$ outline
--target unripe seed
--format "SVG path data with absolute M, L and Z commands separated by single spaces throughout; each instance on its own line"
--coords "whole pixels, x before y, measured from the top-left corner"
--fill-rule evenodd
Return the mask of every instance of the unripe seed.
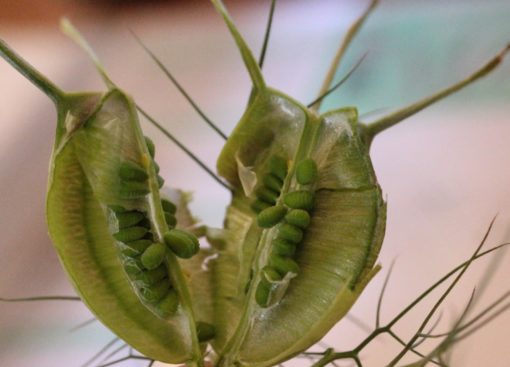
M 307 211 L 300 209 L 294 209 L 290 211 L 289 211 L 285 217 L 285 221 L 290 224 L 298 227 L 304 229 L 309 226 L 311 219 L 309 214 Z
M 108 207 L 117 214 L 126 212 L 128 210 L 123 207 L 118 205 L 112 205 Z
M 170 227 L 175 227 L 177 221 L 175 216 L 173 214 L 166 212 L 164 212 L 166 224 Z
M 265 202 L 258 199 L 256 199 L 250 206 L 253 211 L 257 213 L 259 213 L 263 210 L 267 208 L 271 207 L 271 205 Z
M 216 333 L 215 327 L 212 325 L 208 323 L 200 321 L 199 320 L 196 324 L 197 335 L 199 342 L 204 342 L 213 339 Z
M 177 312 L 179 304 L 179 300 L 177 292 L 175 289 L 170 289 L 164 297 L 155 307 L 156 312 L 158 313 L 160 317 L 164 318 L 169 317 L 173 315 Z
M 260 212 L 257 217 L 257 221 L 259 226 L 263 228 L 270 228 L 277 224 L 285 215 L 287 211 L 285 207 L 281 205 L 276 205 L 278 206 L 273 206 L 265 209 Z
M 300 190 L 298 191 L 290 192 L 285 195 L 283 200 L 285 204 L 289 207 L 293 209 L 299 209 L 310 210 L 313 208 L 313 204 L 314 198 L 312 193 L 308 191 L 304 190 Z
M 137 256 L 144 252 L 152 243 L 152 241 L 144 239 L 139 240 L 130 242 L 123 244 L 125 245 L 121 251 L 122 254 L 126 256 L 133 257 Z
M 255 299 L 258 305 L 264 308 L 268 306 L 269 302 L 269 298 L 271 290 L 271 284 L 267 281 L 265 279 L 261 279 L 261 280 L 258 284 L 255 293 Z
M 170 230 L 163 235 L 165 242 L 176 255 L 177 256 L 185 259 L 190 258 L 198 252 L 199 248 L 199 244 L 198 240 L 195 236 L 190 233 L 181 230 L 175 229 Z
M 280 226 L 278 234 L 278 238 L 297 244 L 300 243 L 303 237 L 303 231 L 299 228 L 294 226 L 287 223 L 285 223 Z
M 119 171 L 119 175 L 122 180 L 129 181 L 138 181 L 138 182 L 147 180 L 148 176 L 147 172 L 143 167 L 132 161 L 124 161 L 120 164 Z
M 128 275 L 136 275 L 142 272 L 144 269 L 143 265 L 139 257 L 125 257 L 122 262 L 124 269 Z
M 118 213 L 116 216 L 118 223 L 119 229 L 127 228 L 137 224 L 145 218 L 144 214 L 140 212 L 136 211 L 130 211 L 128 212 Z
M 167 277 L 167 268 L 163 265 L 161 265 L 153 270 L 143 271 L 133 276 L 133 279 L 142 283 L 146 287 L 150 287 L 150 286 Z
M 138 226 L 144 227 L 150 230 L 151 228 L 151 222 L 149 218 L 145 217 L 138 223 Z
M 280 156 L 275 155 L 270 158 L 269 164 L 270 172 L 272 173 L 283 181 L 287 175 L 288 169 L 286 160 Z
M 257 198 L 267 203 L 274 205 L 276 202 L 280 194 L 263 186 L 261 186 L 256 190 L 256 194 Z
M 311 184 L 316 180 L 318 175 L 318 171 L 317 166 L 314 160 L 310 158 L 308 158 L 299 162 L 296 168 L 296 178 L 299 184 L 304 185 Z
M 280 238 L 278 238 L 273 241 L 273 245 L 272 250 L 275 254 L 282 256 L 292 256 L 295 254 L 296 248 L 295 244 Z
M 166 253 L 166 246 L 161 243 L 154 243 L 146 249 L 142 255 L 141 254 L 141 259 L 142 263 L 146 269 L 150 270 L 155 269 L 160 265 L 161 265 L 164 260 Z
M 275 175 L 273 174 L 268 174 L 263 177 L 263 184 L 270 189 L 279 192 L 281 191 L 283 185 L 283 181 Z
M 269 263 L 271 267 L 272 267 L 283 277 L 289 272 L 293 273 L 298 274 L 299 270 L 299 266 L 294 260 L 289 257 L 285 257 L 276 255 L 271 255 Z
M 152 286 L 146 287 L 142 287 L 140 291 L 142 298 L 146 301 L 150 303 L 155 303 L 162 299 L 168 292 L 168 290 L 170 287 L 170 283 L 169 279 L 163 279 Z
M 149 137 L 145 136 L 144 135 L 145 142 L 147 146 L 147 148 L 151 157 L 154 158 L 155 154 L 155 146 L 153 142 Z
M 138 226 L 134 226 L 136 227 L 131 227 L 123 229 L 113 235 L 115 239 L 121 242 L 125 243 L 134 241 L 142 239 L 147 232 L 148 232 L 148 229 L 144 227 Z
M 144 196 L 151 192 L 147 182 L 127 181 L 122 181 L 119 189 L 119 193 L 122 198 L 129 199 L 139 198 Z
M 158 186 L 160 188 L 162 188 L 165 182 L 165 180 L 159 175 L 157 176 Z
M 176 205 L 167 199 L 161 199 L 161 204 L 164 211 L 169 213 L 174 214 L 176 213 Z
M 265 266 L 262 270 L 263 274 L 263 276 L 267 281 L 272 282 L 276 282 L 281 280 L 282 278 L 280 274 L 273 268 L 269 266 Z
M 156 173 L 159 173 L 160 171 L 160 167 L 157 163 L 156 161 L 153 161 L 154 168 Z

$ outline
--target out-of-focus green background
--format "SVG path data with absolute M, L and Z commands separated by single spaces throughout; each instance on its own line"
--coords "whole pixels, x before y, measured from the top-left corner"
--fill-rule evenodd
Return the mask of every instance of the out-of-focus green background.
M 464 260 L 479 241 L 491 218 L 498 213 L 495 229 L 488 243 L 494 245 L 509 239 L 510 201 L 510 143 L 510 61 L 506 61 L 498 70 L 484 80 L 412 118 L 376 139 L 372 152 L 375 168 L 388 201 L 387 236 L 379 259 L 384 268 L 352 310 L 353 315 L 372 324 L 382 277 L 393 259 L 398 258 L 383 308 L 383 318 L 387 320 L 457 262 Z M 207 1 L 72 1 L 0 0 L 0 37 L 65 90 L 104 89 L 88 58 L 58 30 L 58 18 L 66 14 L 91 42 L 112 78 L 212 167 L 223 143 L 199 118 L 135 42 L 128 29 L 134 30 L 173 71 L 183 85 L 224 131 L 230 132 L 243 111 L 250 88 L 248 76 L 226 28 Z M 405 1 L 384 0 L 347 54 L 340 75 L 368 51 L 366 59 L 349 81 L 324 104 L 325 109 L 355 104 L 367 121 L 459 80 L 490 59 L 510 41 L 510 2 L 505 0 Z M 51 102 L 5 63 L 0 61 L 0 230 L 3 236 L 0 246 L 0 296 L 15 297 L 73 293 L 47 236 L 44 219 L 44 199 L 55 117 Z M 331 58 L 347 26 L 365 6 L 367 1 L 279 1 L 264 73 L 269 84 L 306 103 L 314 99 Z M 0 304 L 0 366 L 30 367 L 79 366 L 114 336 L 97 323 L 72 333 L 68 330 L 91 316 L 79 303 L 48 303 Z M 207 224 L 220 226 L 229 195 L 151 126 L 144 122 L 145 132 L 156 140 L 158 161 L 168 184 L 194 192 L 193 210 Z M 510 366 L 508 350 L 510 318 L 508 313 L 454 349 L 452 366 Z M 256 54 L 261 45 L 269 1 L 225 1 L 237 23 Z M 480 262 L 443 309 L 443 322 L 437 330 L 443 332 L 466 303 L 473 288 L 490 262 Z M 354 346 L 366 334 L 346 319 L 326 339 L 327 344 L 342 349 Z M 509 290 L 510 260 L 499 254 L 502 266 L 478 307 L 482 307 Z M 382 366 L 399 348 L 390 339 L 377 340 L 365 356 L 368 366 Z M 410 336 L 426 307 L 411 315 L 400 327 L 403 336 Z M 306 366 L 310 362 L 296 359 L 287 365 Z M 133 361 L 123 366 L 140 366 Z

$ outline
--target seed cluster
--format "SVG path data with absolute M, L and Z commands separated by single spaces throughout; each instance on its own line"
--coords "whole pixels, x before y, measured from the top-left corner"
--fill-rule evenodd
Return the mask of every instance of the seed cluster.
M 288 172 L 287 163 L 284 158 L 275 155 L 270 158 L 269 163 L 269 173 L 263 176 L 262 183 L 263 183 L 255 192 L 257 199 L 251 204 L 251 208 L 257 213 L 276 204 L 276 202 L 281 193 L 282 186 Z
M 303 187 L 299 190 L 287 193 L 283 197 L 283 204 L 269 206 L 258 212 L 257 219 L 258 225 L 263 228 L 270 228 L 278 225 L 277 234 L 273 240 L 268 263 L 262 270 L 262 275 L 256 289 L 255 296 L 256 302 L 262 307 L 268 307 L 270 303 L 270 296 L 276 282 L 280 281 L 289 273 L 298 274 L 299 266 L 293 258 L 296 252 L 296 248 L 302 240 L 306 229 L 309 225 L 311 220 L 310 213 L 313 208 L 314 196 L 311 185 L 316 181 L 318 174 L 317 165 L 312 159 L 308 158 L 299 162 L 296 168 L 296 180 Z M 273 166 L 269 166 L 272 173 Z

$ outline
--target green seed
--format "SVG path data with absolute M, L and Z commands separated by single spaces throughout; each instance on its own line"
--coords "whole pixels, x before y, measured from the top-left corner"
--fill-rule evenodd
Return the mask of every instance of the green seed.
M 276 205 L 278 206 L 273 206 L 265 209 L 260 212 L 257 217 L 257 221 L 259 226 L 263 228 L 270 228 L 277 224 L 285 215 L 287 211 L 285 207 L 281 205 Z
M 313 208 L 313 204 L 314 198 L 312 193 L 304 190 L 299 190 L 301 191 L 296 191 L 288 193 L 285 195 L 283 200 L 285 204 L 289 207 L 293 209 L 299 209 L 310 210 Z
M 199 244 L 198 240 L 195 236 L 190 233 L 181 230 L 175 229 L 170 230 L 163 235 L 165 242 L 170 248 L 177 256 L 185 259 L 190 258 L 198 252 L 199 248 Z
M 158 186 L 160 188 L 162 188 L 165 182 L 165 180 L 159 175 L 157 176 Z
M 119 175 L 122 180 L 129 181 L 138 181 L 138 182 L 147 180 L 148 176 L 147 172 L 143 167 L 132 161 L 125 161 L 120 164 L 119 170 Z
M 177 221 L 175 216 L 173 214 L 166 212 L 164 212 L 166 224 L 170 227 L 175 227 Z
M 154 168 L 156 173 L 159 173 L 160 171 L 160 167 L 157 163 L 156 161 L 153 161 Z
M 126 212 L 127 211 L 124 207 L 116 205 L 113 205 L 109 206 L 110 209 L 117 214 Z
M 124 269 L 128 275 L 136 275 L 140 273 L 144 270 L 141 261 L 139 257 L 125 257 L 122 262 Z
M 285 217 L 285 221 L 290 224 L 298 227 L 304 229 L 309 226 L 311 219 L 309 214 L 307 211 L 300 209 L 294 209 L 290 211 L 289 212 Z
M 268 281 L 271 282 L 276 282 L 281 280 L 282 278 L 280 274 L 273 268 L 269 266 L 265 266 L 262 270 L 264 278 Z
M 279 156 L 275 155 L 270 158 L 269 164 L 270 172 L 272 173 L 283 181 L 287 175 L 287 163 L 285 159 Z
M 299 184 L 304 185 L 311 184 L 316 180 L 318 175 L 318 171 L 317 166 L 314 160 L 310 158 L 308 158 L 299 162 L 296 168 L 296 178 Z
M 199 320 L 196 324 L 197 335 L 199 342 L 204 342 L 213 339 L 216 333 L 215 327 L 212 325 L 208 323 L 200 321 Z
M 156 269 L 160 265 L 161 265 L 164 260 L 166 253 L 166 246 L 161 243 L 154 243 L 145 250 L 141 257 L 142 263 L 146 269 L 151 270 Z
M 272 267 L 283 277 L 289 272 L 293 273 L 298 274 L 299 270 L 299 266 L 294 260 L 289 257 L 285 257 L 276 255 L 271 255 L 269 261 L 270 266 Z
M 137 224 L 143 219 L 145 218 L 144 214 L 140 212 L 136 211 L 131 211 L 127 212 L 119 213 L 115 216 L 117 217 L 119 229 L 130 227 Z
M 276 202 L 280 194 L 277 192 L 273 191 L 268 188 L 261 186 L 255 192 L 258 199 L 267 203 L 274 205 Z
M 270 293 L 271 291 L 271 284 L 267 281 L 263 279 L 258 283 L 255 293 L 255 299 L 258 305 L 264 308 L 268 306 Z
M 272 250 L 275 254 L 283 256 L 292 256 L 295 254 L 296 248 L 295 244 L 280 238 L 278 238 L 273 241 L 273 245 Z
M 161 203 L 164 211 L 173 214 L 175 214 L 177 209 L 176 205 L 167 199 L 161 199 Z
M 295 244 L 297 244 L 301 242 L 303 237 L 303 231 L 299 228 L 294 226 L 287 223 L 285 223 L 280 226 L 278 236 L 281 239 L 286 240 Z
M 177 312 L 179 304 L 179 300 L 178 295 L 175 289 L 170 289 L 164 297 L 155 307 L 156 312 L 158 313 L 160 317 L 165 318 L 169 317 L 173 315 Z
M 143 239 L 139 240 L 130 242 L 123 244 L 125 245 L 121 251 L 123 255 L 131 257 L 135 257 L 139 255 L 145 251 L 152 243 L 152 241 Z
M 165 296 L 166 296 L 170 287 L 170 283 L 169 279 L 163 279 L 152 286 L 146 287 L 142 287 L 140 291 L 142 298 L 146 301 L 150 303 L 155 303 L 161 300 Z
M 149 218 L 147 216 L 138 223 L 138 226 L 144 227 L 150 230 L 151 228 L 151 222 Z
M 271 205 L 258 199 L 256 199 L 250 206 L 252 210 L 256 213 L 260 213 L 263 210 L 267 208 L 271 207 Z
M 160 266 L 152 270 L 145 270 L 135 275 L 133 279 L 142 283 L 144 287 L 149 287 L 153 285 L 163 279 L 167 277 L 167 270 L 164 265 L 160 265 Z
M 283 185 L 283 181 L 279 178 L 273 174 L 268 174 L 263 177 L 263 184 L 270 189 L 274 191 L 280 192 L 282 188 Z
M 126 243 L 142 239 L 144 236 L 148 231 L 148 229 L 144 227 L 138 226 L 134 226 L 136 227 L 131 227 L 123 229 L 113 235 L 115 239 L 121 242 Z
M 154 158 L 155 154 L 155 146 L 153 142 L 149 137 L 145 136 L 144 137 L 145 141 L 147 146 L 147 148 L 151 157 Z
M 144 196 L 151 192 L 147 182 L 126 181 L 122 181 L 120 186 L 119 191 L 120 196 L 126 199 L 130 199 L 139 198 Z

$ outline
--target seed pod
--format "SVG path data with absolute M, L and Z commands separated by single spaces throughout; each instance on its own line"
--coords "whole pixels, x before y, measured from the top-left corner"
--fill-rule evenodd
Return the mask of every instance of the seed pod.
M 128 212 L 118 213 L 116 216 L 118 223 L 119 229 L 124 229 L 122 228 L 130 227 L 137 224 L 143 219 L 145 218 L 144 214 L 140 212 L 136 211 L 132 211 Z
M 199 320 L 196 324 L 197 330 L 197 335 L 199 342 L 204 342 L 213 339 L 215 335 L 216 331 L 214 326 L 208 323 L 200 321 Z
M 168 279 L 163 279 L 155 284 L 148 287 L 143 287 L 139 290 L 142 297 L 146 302 L 151 303 L 155 303 L 159 301 L 167 294 L 170 287 L 170 283 Z
M 269 302 L 269 298 L 271 290 L 271 285 L 267 280 L 263 279 L 261 279 L 257 285 L 257 287 L 255 293 L 255 299 L 258 305 L 262 307 L 267 307 Z
M 141 283 L 144 287 L 149 287 L 161 280 L 167 277 L 168 272 L 164 265 L 160 265 L 160 266 L 154 269 L 150 270 L 144 270 L 132 276 L 132 279 Z
M 281 191 L 283 185 L 283 181 L 275 175 L 273 174 L 265 174 L 263 178 L 263 184 L 270 189 L 274 191 L 279 192 Z
M 156 310 L 160 316 L 160 317 L 165 318 L 169 317 L 173 315 L 177 312 L 179 304 L 179 300 L 178 295 L 175 289 L 170 289 L 164 297 L 155 307 Z
M 169 200 L 167 199 L 161 199 L 161 203 L 164 211 L 171 214 L 175 214 L 177 209 L 176 205 Z
M 258 199 L 255 200 L 255 202 L 254 200 L 250 206 L 252 210 L 256 213 L 260 213 L 263 210 L 272 206 L 269 204 L 265 202 Z
M 136 227 L 131 227 L 123 229 L 113 235 L 115 239 L 121 242 L 125 243 L 134 241 L 142 239 L 147 232 L 148 232 L 148 229 L 144 227 L 138 226 L 134 226 Z
M 283 277 L 288 273 L 292 273 L 299 274 L 299 266 L 294 260 L 289 257 L 285 257 L 277 255 L 271 255 L 269 263 L 271 267 L 272 267 Z
M 296 178 L 299 184 L 304 185 L 310 184 L 314 182 L 318 175 L 318 171 L 317 166 L 314 160 L 310 158 L 306 158 L 298 163 L 296 167 Z
M 142 255 L 141 254 L 141 259 L 142 263 L 146 269 L 151 270 L 156 269 L 160 265 L 161 265 L 164 260 L 166 252 L 166 246 L 161 243 L 154 243 L 146 249 Z
M 199 243 L 197 238 L 190 233 L 180 230 L 176 229 L 172 229 L 164 234 L 164 238 L 165 242 L 174 253 L 179 257 L 186 259 L 190 258 L 199 251 Z
M 257 222 L 260 227 L 265 228 L 270 228 L 277 224 L 285 215 L 287 211 L 285 207 L 281 205 L 276 205 L 278 206 L 273 206 L 265 209 L 260 212 L 257 216 Z
M 293 209 L 303 209 L 309 211 L 313 208 L 314 201 L 314 197 L 312 193 L 308 191 L 304 190 L 301 190 L 292 192 L 286 194 L 283 199 L 284 203 L 289 207 Z
M 148 136 L 144 136 L 144 139 L 148 150 L 151 157 L 154 158 L 155 156 L 155 147 L 154 143 Z
M 287 164 L 286 160 L 280 156 L 275 155 L 270 158 L 269 163 L 270 172 L 283 181 L 285 180 L 288 171 Z
M 145 169 L 136 163 L 132 161 L 126 161 L 128 160 L 122 162 L 119 168 L 119 175 L 122 180 L 127 181 L 144 181 L 148 179 L 148 174 Z
M 289 211 L 285 217 L 285 221 L 289 224 L 304 229 L 309 226 L 311 219 L 309 214 L 307 211 L 300 209 L 293 209 Z
M 296 244 L 300 243 L 303 237 L 303 231 L 299 228 L 295 226 L 291 225 L 287 223 L 285 223 L 281 225 L 279 229 L 278 236 L 281 239 L 286 240 L 295 244 Z
M 273 242 L 272 246 L 272 251 L 276 254 L 282 256 L 287 256 L 291 257 L 294 256 L 296 250 L 296 246 L 295 244 L 280 238 L 276 238 Z
M 142 239 L 140 240 L 134 241 L 126 243 L 124 243 L 121 252 L 124 255 L 130 257 L 135 257 L 141 254 L 152 244 L 151 240 Z
M 267 203 L 274 205 L 276 202 L 280 194 L 263 186 L 262 186 L 257 189 L 255 193 L 256 193 L 257 198 Z

